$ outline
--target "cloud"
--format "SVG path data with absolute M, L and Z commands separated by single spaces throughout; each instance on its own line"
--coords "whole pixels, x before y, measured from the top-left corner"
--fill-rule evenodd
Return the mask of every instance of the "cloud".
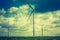
M 55 14 L 59 14 L 57 13 L 59 10 L 57 11 L 53 11 L 56 13 L 54 14 L 51 12 L 46 12 L 45 14 L 43 13 L 44 14 L 36 13 L 35 16 L 35 24 L 36 30 L 41 30 L 40 28 L 44 27 L 43 28 L 43 35 L 46 36 L 58 36 L 56 35 L 60 33 L 59 31 L 58 31 L 60 27 L 59 28 L 60 24 L 59 26 L 60 22 L 59 23 L 60 18 Z M 41 35 L 41 31 L 37 34 L 39 34 L 40 33 Z M 56 22 L 58 23 L 53 23 Z M 38 29 L 36 28 L 39 27 Z M 55 18 L 55 16 L 56 16 L 56 17 Z M 52 32 L 52 33 L 51 34 L 51 32 Z
M 8 9 L 8 11 L 6 11 L 6 13 L 4 15 L 2 14 L 2 15 L 0 15 L 0 19 L 2 19 L 0 20 L 0 25 L 2 27 L 0 32 L 3 30 L 3 28 L 9 29 L 9 32 L 11 33 L 14 34 L 14 33 L 11 32 L 12 30 L 15 31 L 16 29 L 20 29 L 20 31 L 22 31 L 23 34 L 22 28 L 23 30 L 26 30 L 26 32 L 29 30 L 30 34 L 31 34 L 32 31 L 31 31 L 31 29 L 29 30 L 29 28 L 31 28 L 32 25 L 31 25 L 31 21 L 32 19 L 29 20 L 29 21 L 26 20 L 28 19 L 28 12 L 30 14 L 29 12 L 31 12 L 32 10 L 31 8 L 30 9 L 28 5 L 23 5 L 17 8 L 17 7 L 12 7 L 10 9 Z M 3 35 L 1 34 L 3 36 L 6 34 Z M 27 28 L 29 26 L 29 28 Z M 7 17 L 7 16 L 9 16 Z M 10 34 L 12 36 L 11 34 Z M 26 27 L 26 28 L 25 27 Z M 28 29 L 28 30 L 27 30 Z M 19 30 L 18 30 L 19 31 Z M 4 32 L 5 33 L 5 32 Z M 18 35 L 18 34 L 17 34 Z M 26 35 L 27 35 L 27 34 Z
M 0 15 L 4 15 L 6 12 L 3 7 L 1 11 L 0 9 Z
M 29 15 L 32 10 L 28 5 L 21 5 L 23 6 L 15 7 L 11 7 L 7 10 L 9 11 L 5 11 L 7 12 L 3 15 L 4 14 L 0 15 L 0 20 L 1 18 L 0 23 L 0 25 L 3 31 L 4 31 L 3 28 L 8 29 L 9 28 L 9 36 L 28 36 L 32 36 L 32 33 L 33 29 L 32 31 L 33 25 L 32 21 L 33 23 L 32 19 L 33 21 L 32 15 L 31 15 L 29 20 L 27 20 L 29 16 Z M 47 36 L 58 36 L 56 35 L 60 33 L 59 31 L 60 29 L 58 29 L 59 27 L 58 26 L 60 26 L 59 24 L 60 24 L 59 22 L 60 18 L 59 12 L 60 10 L 58 10 L 56 11 L 50 12 L 40 13 L 41 12 L 37 13 L 33 12 L 35 13 L 34 16 L 34 22 L 35 28 L 36 36 L 41 36 L 42 32 L 41 28 L 43 27 L 43 32 L 44 34 L 42 35 Z M 5 30 L 5 32 L 8 32 L 8 31 Z M 15 31 L 14 32 L 14 33 L 11 32 Z M 7 16 L 8 13 L 8 18 Z M 33 5 L 32 4 L 32 6 L 33 6 Z M 56 24 L 56 22 L 57 22 L 57 23 Z M 58 22 L 58 25 L 57 24 Z M 1 32 L 1 31 L 0 30 L 0 32 Z M 51 32 L 52 32 L 52 33 L 51 34 Z M 4 33 L 4 35 L 5 35 L 5 34 Z M 21 34 L 22 35 L 20 35 L 20 34 Z
M 16 7 L 12 7 L 9 9 L 9 13 L 12 13 L 18 10 L 18 8 Z

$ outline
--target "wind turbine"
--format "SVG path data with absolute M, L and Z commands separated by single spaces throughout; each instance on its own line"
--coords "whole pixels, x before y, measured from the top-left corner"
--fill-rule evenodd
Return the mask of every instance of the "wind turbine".
M 29 6 L 32 10 L 32 11 L 29 16 L 28 19 L 28 21 L 31 15 L 33 16 L 33 37 L 35 37 L 35 30 L 34 19 L 34 8 L 25 0 L 25 1 Z

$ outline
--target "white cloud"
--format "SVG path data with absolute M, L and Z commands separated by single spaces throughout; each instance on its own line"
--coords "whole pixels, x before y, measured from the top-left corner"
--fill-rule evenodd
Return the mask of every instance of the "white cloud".
M 0 24 L 3 23 L 3 24 L 6 23 L 11 26 L 15 26 L 15 28 L 19 29 L 23 29 L 28 31 L 26 31 L 22 32 L 24 31 L 21 32 L 22 33 L 23 33 L 23 34 L 21 34 L 23 36 L 24 33 L 25 32 L 26 35 L 24 36 L 31 34 L 29 35 L 32 35 L 32 15 L 31 18 L 28 20 L 27 20 L 29 16 L 28 14 L 33 10 L 27 5 L 23 5 L 17 8 L 18 7 L 12 7 L 9 9 L 8 10 L 8 14 L 11 13 L 12 15 L 12 17 L 7 18 L 3 16 L 0 16 L 0 20 L 1 18 L 0 23 Z M 35 19 L 34 18 L 35 23 L 35 29 L 37 34 L 36 35 L 36 36 L 39 35 L 37 36 L 41 35 L 41 29 L 43 25 L 44 30 L 43 28 L 44 32 L 44 35 L 47 36 L 53 36 L 54 34 L 54 36 L 59 33 L 60 33 L 58 28 L 56 28 L 54 27 L 58 24 L 52 24 L 54 21 L 59 20 L 60 20 L 60 18 L 57 16 L 60 16 L 59 13 L 60 10 L 54 12 L 57 12 L 55 14 L 51 12 L 47 12 L 42 14 L 38 13 L 35 13 L 35 17 L 34 15 Z M 11 32 L 12 30 L 10 30 L 11 36 L 12 35 L 14 34 L 19 36 L 21 35 L 17 33 L 16 34 Z M 14 29 L 13 29 L 15 32 L 17 31 Z M 19 32 L 20 31 L 22 30 L 17 30 Z M 15 13 L 16 15 L 14 17 L 14 15 Z M 29 32 L 29 34 L 26 33 L 27 32 Z M 56 16 L 58 17 L 53 17 Z M 52 28 L 51 29 L 51 27 L 52 27 Z M 56 31 L 57 31 L 57 32 L 56 33 Z M 51 33 L 52 32 L 54 33 Z M 47 33 L 48 33 L 48 34 L 47 35 Z M 13 13 L 14 13 L 14 14 L 13 14 Z
M 39 27 L 41 27 L 39 28 L 35 30 L 42 30 L 40 29 L 41 28 L 42 28 L 43 25 L 43 30 L 45 36 L 58 36 L 56 34 L 60 33 L 58 28 L 56 28 L 56 25 L 58 25 L 52 22 L 60 20 L 59 17 L 54 17 L 54 13 L 50 12 L 48 12 L 43 14 L 37 13 L 35 15 L 35 27 Z M 56 14 L 58 14 L 56 10 L 55 13 Z M 37 33 L 40 34 L 40 33 L 41 32 Z M 53 24 L 52 25 L 52 23 L 53 23 Z M 60 23 L 59 22 L 59 24 L 60 24 Z M 52 33 L 51 34 L 51 32 L 52 32 Z
M 18 8 L 16 7 L 12 7 L 9 9 L 9 13 L 12 13 L 18 10 Z
M 0 14 L 4 15 L 6 12 L 3 7 L 1 11 L 0 9 Z

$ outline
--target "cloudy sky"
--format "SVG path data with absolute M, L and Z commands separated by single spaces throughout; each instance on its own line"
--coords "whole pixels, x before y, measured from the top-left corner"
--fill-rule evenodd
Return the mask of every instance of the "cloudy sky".
M 59 7 L 60 1 L 58 0 L 23 0 L 25 1 L 19 0 L 1 0 L 0 3 L 0 36 L 33 36 L 33 14 L 32 16 L 31 12 L 34 13 L 34 25 L 35 29 L 34 27 L 35 31 L 35 36 L 42 36 L 42 26 L 43 28 L 43 36 L 60 36 L 60 30 L 59 32 L 60 28 L 60 5 Z M 34 10 L 36 11 L 32 12 L 34 8 Z

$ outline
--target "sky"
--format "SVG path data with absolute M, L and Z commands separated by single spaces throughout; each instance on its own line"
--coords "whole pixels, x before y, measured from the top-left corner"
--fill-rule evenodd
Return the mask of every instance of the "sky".
M 27 4 L 27 3 L 35 5 L 36 9 L 35 7 L 36 12 L 42 12 L 53 11 L 60 10 L 60 0 L 1 0 L 0 3 L 0 8 L 5 8 L 6 10 L 11 7 L 13 6 L 17 6 L 17 7 L 23 4 Z
M 23 0 L 18 1 L 20 0 L 1 0 L 0 3 L 0 36 L 33 36 L 33 17 L 32 13 L 31 16 L 29 16 L 30 14 L 33 10 L 34 8 L 35 12 L 34 10 L 34 18 L 35 32 L 35 36 L 42 36 L 42 30 L 41 30 L 43 26 L 43 36 L 60 36 L 60 30 L 59 32 L 60 28 L 60 5 L 59 7 L 60 1 L 58 0 L 30 0 L 26 1 L 28 0 L 21 1 Z M 32 9 L 31 7 L 32 5 Z M 28 5 L 29 4 L 31 5 Z

